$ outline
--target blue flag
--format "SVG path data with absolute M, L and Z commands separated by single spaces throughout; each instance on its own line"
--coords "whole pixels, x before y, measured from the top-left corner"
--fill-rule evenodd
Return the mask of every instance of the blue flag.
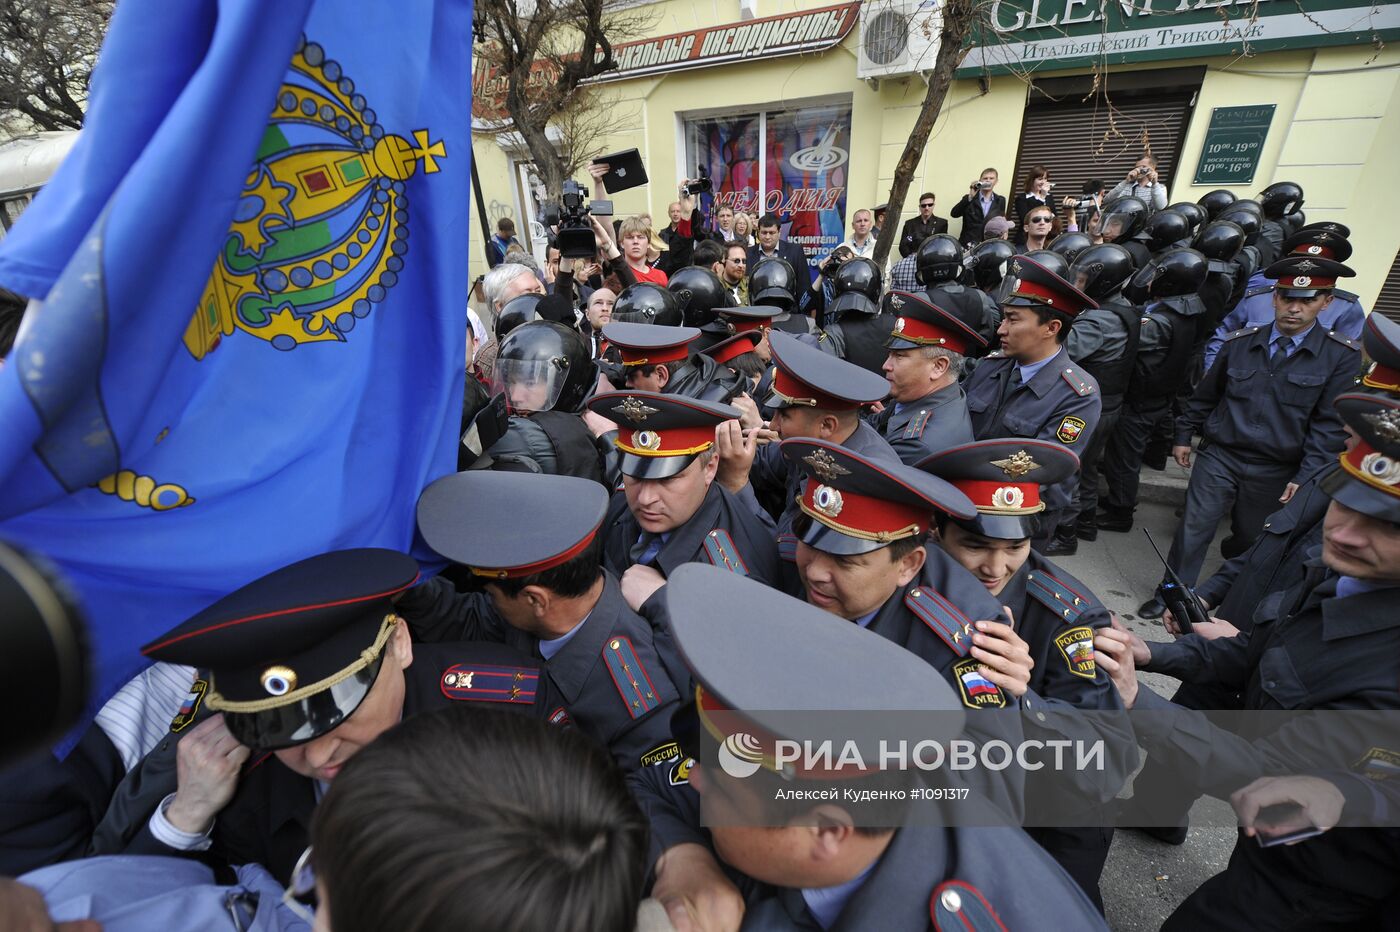
M 125 0 L 118 5 L 94 78 L 86 126 L 70 155 L 0 247 L 0 284 L 36 299 L 0 380 L 0 536 L 51 557 L 75 584 L 90 616 L 99 702 L 143 666 L 138 647 L 233 589 L 288 563 L 331 549 L 366 546 L 411 549 L 416 498 L 425 485 L 454 467 L 462 398 L 467 279 L 471 9 L 470 0 L 179 0 Z

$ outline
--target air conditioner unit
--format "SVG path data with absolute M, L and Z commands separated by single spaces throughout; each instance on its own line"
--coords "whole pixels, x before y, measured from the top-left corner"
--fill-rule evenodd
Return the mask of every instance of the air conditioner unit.
M 875 79 L 931 71 L 937 54 L 941 29 L 941 12 L 937 0 L 865 0 L 860 9 L 860 31 L 857 73 L 860 79 Z

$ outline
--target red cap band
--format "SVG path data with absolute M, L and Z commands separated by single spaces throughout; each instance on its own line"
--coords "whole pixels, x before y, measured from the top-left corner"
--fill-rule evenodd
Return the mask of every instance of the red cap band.
M 1369 387 L 1395 392 L 1400 392 L 1400 370 L 1388 367 L 1376 362 L 1371 367 L 1362 380 L 1362 384 Z
M 842 766 L 840 755 L 818 755 L 810 759 L 805 755 L 796 761 L 779 764 L 777 760 L 777 737 L 759 726 L 740 712 L 732 709 L 702 686 L 696 686 L 696 711 L 702 726 L 716 741 L 728 748 L 730 752 L 759 765 L 763 769 L 794 779 L 847 779 L 865 777 L 877 771 L 852 763 Z M 835 763 L 835 767 L 823 766 L 828 762 Z
M 712 446 L 715 441 L 715 424 L 699 426 L 671 428 L 662 430 L 650 429 L 640 429 L 629 432 L 620 429 L 615 442 L 616 447 L 625 452 L 640 456 L 653 457 L 680 456 L 698 453 Z
M 676 346 L 656 348 L 631 348 L 614 343 L 618 347 L 625 367 L 655 365 L 685 360 L 689 355 L 689 341 Z
M 951 484 L 966 494 L 980 512 L 989 514 L 1022 515 L 1040 512 L 1045 508 L 1039 497 L 1040 487 L 1038 483 L 1023 483 L 980 480 L 954 480 Z
M 1336 252 L 1328 245 L 1317 243 L 1305 243 L 1297 246 L 1292 250 L 1291 255 L 1302 255 L 1326 258 L 1332 260 L 1336 261 Z
M 1392 459 L 1377 451 L 1364 440 L 1360 440 L 1350 451 L 1344 452 L 1340 458 L 1340 464 L 1345 471 L 1356 479 L 1381 492 L 1396 498 L 1400 498 L 1400 460 Z
M 944 347 L 960 355 L 968 355 L 969 343 L 966 336 L 951 329 L 944 329 L 913 316 L 902 316 L 897 319 L 891 336 L 900 338 L 923 345 Z
M 1073 301 L 1071 297 L 1033 281 L 1018 279 L 1010 297 L 1026 298 L 1038 304 L 1045 305 L 1062 314 L 1073 317 L 1083 310 L 1083 306 Z
M 800 502 L 800 510 L 827 527 L 854 538 L 888 543 L 927 531 L 932 519 L 932 506 L 917 507 L 893 502 L 849 491 L 842 491 L 809 479 Z
M 1335 284 L 1336 278 L 1300 275 L 1295 276 L 1287 275 L 1277 280 L 1276 288 L 1286 289 L 1332 289 Z

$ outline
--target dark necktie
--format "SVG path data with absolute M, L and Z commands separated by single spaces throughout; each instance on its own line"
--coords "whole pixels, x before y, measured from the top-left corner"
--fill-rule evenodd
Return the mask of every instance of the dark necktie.
M 1018 367 L 1013 366 L 1009 371 L 1003 384 L 997 408 L 998 414 L 1004 409 L 1008 400 L 1023 383 L 1021 373 Z
M 1275 369 L 1288 358 L 1289 352 L 1290 338 L 1286 336 L 1281 335 L 1273 341 L 1270 359 L 1270 370 Z

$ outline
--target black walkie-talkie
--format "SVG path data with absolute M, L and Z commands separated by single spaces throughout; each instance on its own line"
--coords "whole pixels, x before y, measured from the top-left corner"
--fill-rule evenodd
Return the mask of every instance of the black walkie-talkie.
M 1144 527 L 1143 531 L 1166 570 L 1166 577 L 1156 590 L 1157 597 L 1171 612 L 1182 634 L 1191 634 L 1195 624 L 1208 622 L 1209 618 L 1192 589 L 1184 585 L 1179 577 L 1164 558 L 1148 530 Z

